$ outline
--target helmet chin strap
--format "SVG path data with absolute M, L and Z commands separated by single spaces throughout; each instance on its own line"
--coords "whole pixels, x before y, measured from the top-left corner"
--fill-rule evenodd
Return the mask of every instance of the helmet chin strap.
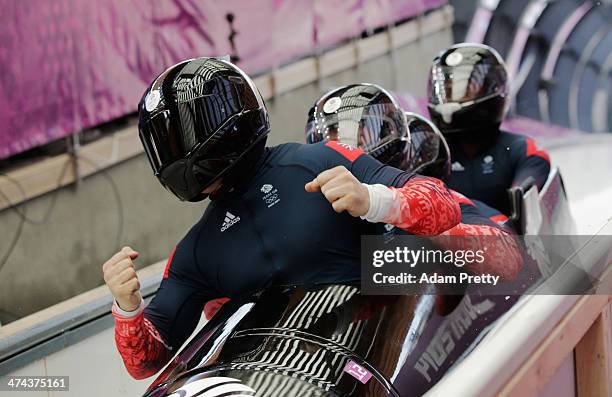
M 451 102 L 447 103 L 437 104 L 434 109 L 442 116 L 444 122 L 448 124 L 452 123 L 453 114 L 462 109 L 462 104 L 455 102 Z

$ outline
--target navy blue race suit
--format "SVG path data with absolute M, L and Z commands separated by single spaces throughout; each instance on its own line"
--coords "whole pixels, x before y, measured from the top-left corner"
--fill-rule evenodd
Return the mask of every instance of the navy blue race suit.
M 447 184 L 452 189 L 463 194 L 471 199 L 479 200 L 507 215 L 511 212 L 510 203 L 507 191 L 510 187 L 521 185 L 528 177 L 533 177 L 537 186 L 541 190 L 548 176 L 550 169 L 550 160 L 547 152 L 538 148 L 533 139 L 520 135 L 500 131 L 493 143 L 481 150 L 473 157 L 465 153 L 460 143 L 449 139 L 449 145 L 451 150 L 452 170 L 451 177 Z
M 506 224 L 508 217 L 497 210 L 478 200 L 471 200 L 463 196 L 461 197 L 457 197 L 457 201 L 460 203 L 461 215 L 461 224 L 476 225 L 484 225 L 505 228 L 509 231 L 511 231 L 508 225 L 507 229 Z
M 264 288 L 271 284 L 342 283 L 359 281 L 360 275 L 360 235 L 376 233 L 376 225 L 344 213 L 337 214 L 322 193 L 307 193 L 303 186 L 323 171 L 338 166 L 345 166 L 360 182 L 402 188 L 418 181 L 436 181 L 441 190 L 431 196 L 425 206 L 434 213 L 427 216 L 428 221 L 449 208 L 447 219 L 437 218 L 433 235 L 453 227 L 459 220 L 459 206 L 454 197 L 439 180 L 414 175 L 382 164 L 362 151 L 334 142 L 309 145 L 285 144 L 267 149 L 252 173 L 235 189 L 212 200 L 202 217 L 179 243 L 170 259 L 157 294 L 144 310 L 144 319 L 123 319 L 115 313 L 117 346 L 130 373 L 137 378 L 149 376 L 162 366 L 190 335 L 198 323 L 205 302 L 220 297 L 232 297 Z M 146 331 L 153 336 L 149 342 L 144 341 Z M 420 205 L 416 201 L 409 206 L 416 208 Z M 417 194 L 424 193 L 420 184 Z

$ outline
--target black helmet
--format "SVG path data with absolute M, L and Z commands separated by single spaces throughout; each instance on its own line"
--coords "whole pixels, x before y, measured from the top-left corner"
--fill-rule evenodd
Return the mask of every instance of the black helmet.
M 309 144 L 327 140 L 335 140 L 360 148 L 380 161 L 400 168 L 408 157 L 410 149 L 410 136 L 402 110 L 396 101 L 388 92 L 378 85 L 361 83 L 344 86 L 330 91 L 317 100 L 313 107 L 309 110 L 306 128 L 306 140 Z
M 482 44 L 461 43 L 454 45 L 443 51 L 434 59 L 431 67 L 428 88 L 428 107 L 430 115 L 433 121 L 444 134 L 456 132 L 468 132 L 472 130 L 484 129 L 499 126 L 506 112 L 509 91 L 507 71 L 503 59 L 493 48 Z
M 238 162 L 251 162 L 263 152 L 266 137 L 270 129 L 267 111 L 263 99 L 251 79 L 235 65 L 221 59 L 204 57 L 181 62 L 169 68 L 156 78 L 144 94 L 139 105 L 139 134 L 152 167 L 161 184 L 182 200 L 189 201 L 198 201 L 207 197 L 202 191 L 222 176 L 229 177 L 228 172 L 234 168 Z
M 406 112 L 405 115 L 411 138 L 411 151 L 409 164 L 406 170 L 440 179 L 445 181 L 450 176 L 451 170 L 450 150 L 445 139 L 437 127 L 430 121 L 424 117 L 415 113 L 410 112 Z

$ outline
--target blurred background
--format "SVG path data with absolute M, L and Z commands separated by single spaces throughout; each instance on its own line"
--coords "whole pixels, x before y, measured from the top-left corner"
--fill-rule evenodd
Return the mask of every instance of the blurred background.
M 612 0 L 295 0 L 221 1 L 203 0 L 98 0 L 0 0 L 0 261 L 0 322 L 2 326 L 102 285 L 101 264 L 125 244 L 140 251 L 139 268 L 162 261 L 202 213 L 207 203 L 181 203 L 159 185 L 144 155 L 137 134 L 135 111 L 141 94 L 152 79 L 165 68 L 187 57 L 227 55 L 255 79 L 271 114 L 270 145 L 291 141 L 303 142 L 307 109 L 321 93 L 332 87 L 351 82 L 376 82 L 394 92 L 406 109 L 427 114 L 423 99 L 430 60 L 443 48 L 457 41 L 481 42 L 495 47 L 505 59 L 512 79 L 513 102 L 505 129 L 531 135 L 544 142 L 565 178 L 573 212 L 583 233 L 594 232 L 612 213 L 611 153 L 612 107 Z

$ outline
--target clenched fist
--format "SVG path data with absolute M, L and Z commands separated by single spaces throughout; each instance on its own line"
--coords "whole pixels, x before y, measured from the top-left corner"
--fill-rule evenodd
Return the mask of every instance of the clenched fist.
M 312 181 L 305 185 L 306 192 L 313 192 L 320 191 L 332 205 L 333 209 L 339 213 L 346 211 L 351 215 L 356 217 L 365 215 L 368 211 L 370 206 L 368 189 L 360 183 L 350 171 L 343 166 L 337 166 L 321 173 Z
M 131 248 L 126 246 L 103 264 L 104 281 L 110 290 L 120 308 L 126 311 L 134 311 L 139 307 L 142 300 L 140 292 L 140 284 L 136 272 L 133 260 L 137 258 L 139 254 Z

